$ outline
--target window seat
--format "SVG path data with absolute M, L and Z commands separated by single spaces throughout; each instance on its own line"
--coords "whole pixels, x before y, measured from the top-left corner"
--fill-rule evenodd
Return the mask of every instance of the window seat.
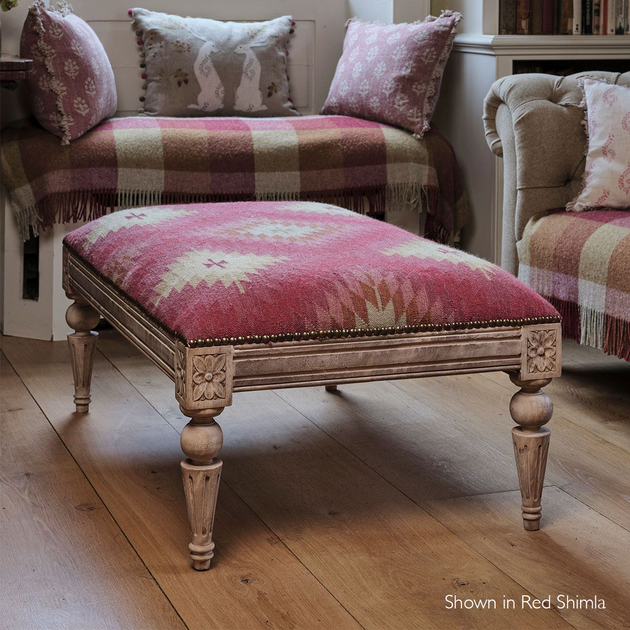
M 377 216 L 393 210 L 411 207 L 426 214 L 425 235 L 442 243 L 450 242 L 468 218 L 468 204 L 453 149 L 435 128 L 420 142 L 408 132 L 382 124 L 343 116 L 305 116 L 285 118 L 184 118 L 130 117 L 109 119 L 67 146 L 61 146 L 58 140 L 31 120 L 21 121 L 2 130 L 2 174 L 23 239 L 54 224 L 97 218 L 113 210 L 154 204 L 262 200 L 311 200 L 329 202 L 349 209 Z

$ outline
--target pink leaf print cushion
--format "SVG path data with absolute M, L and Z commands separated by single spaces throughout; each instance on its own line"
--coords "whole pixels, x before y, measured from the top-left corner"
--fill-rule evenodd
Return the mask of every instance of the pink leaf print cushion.
M 567 210 L 577 212 L 599 208 L 630 209 L 630 88 L 610 84 L 586 77 L 583 82 L 584 99 L 582 104 L 586 109 L 585 124 L 587 128 L 588 144 L 582 190 L 567 206 Z
M 73 14 L 70 6 L 65 2 L 59 2 L 56 8 L 46 6 L 41 0 L 37 0 L 30 8 L 22 31 L 20 52 L 22 57 L 33 59 L 34 67 L 27 79 L 30 94 L 31 108 L 42 127 L 61 138 L 64 145 L 80 136 L 106 118 L 113 116 L 117 107 L 117 96 L 113 71 L 104 48 L 94 31 L 84 20 Z
M 438 99 L 443 74 L 452 46 L 461 14 L 444 10 L 438 19 L 430 15 L 424 22 L 405 24 L 364 23 L 356 18 L 349 20 L 342 54 L 322 113 L 353 116 L 406 128 L 419 138 L 430 128 L 430 121 Z

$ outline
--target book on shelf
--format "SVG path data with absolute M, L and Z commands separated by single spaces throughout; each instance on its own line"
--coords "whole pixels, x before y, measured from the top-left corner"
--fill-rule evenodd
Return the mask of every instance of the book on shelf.
M 560 22 L 559 27 L 559 34 L 571 35 L 573 31 L 573 0 L 561 0 L 559 18 Z
M 615 35 L 615 0 L 608 0 L 607 7 L 607 28 L 606 35 Z
M 542 34 L 554 34 L 555 30 L 555 0 L 542 0 L 543 13 L 542 20 Z
M 582 21 L 583 29 L 582 34 L 589 35 L 593 33 L 593 0 L 583 0 L 582 7 Z
M 573 0 L 573 7 L 572 30 L 572 34 L 582 35 L 582 0 Z
M 499 34 L 540 35 L 621 35 L 630 33 L 630 0 L 499 0 Z
M 499 30 L 500 34 L 509 34 L 511 35 L 516 33 L 517 11 L 517 0 L 500 0 L 499 14 L 500 12 L 499 21 Z
M 530 18 L 530 33 L 536 35 L 543 34 L 543 3 L 539 1 L 538 2 L 534 1 L 532 4 L 532 8 Z
M 621 35 L 625 34 L 626 30 L 627 22 L 627 15 L 628 3 L 624 0 L 614 0 L 615 28 L 615 35 Z
M 517 5 L 517 15 L 516 34 L 530 34 L 530 17 L 532 0 L 518 0 Z
M 600 35 L 601 21 L 601 0 L 593 0 L 593 6 L 592 29 L 592 34 L 596 35 Z

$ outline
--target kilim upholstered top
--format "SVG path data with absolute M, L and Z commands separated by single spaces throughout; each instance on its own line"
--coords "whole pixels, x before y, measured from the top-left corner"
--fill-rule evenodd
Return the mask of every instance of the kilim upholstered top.
M 287 201 L 163 206 L 117 212 L 91 222 L 69 234 L 64 242 L 76 255 L 171 334 L 192 346 L 224 343 L 264 342 L 288 339 L 385 334 L 456 327 L 481 327 L 511 323 L 533 323 L 560 320 L 556 309 L 508 273 L 486 261 L 411 234 L 393 226 L 331 205 Z

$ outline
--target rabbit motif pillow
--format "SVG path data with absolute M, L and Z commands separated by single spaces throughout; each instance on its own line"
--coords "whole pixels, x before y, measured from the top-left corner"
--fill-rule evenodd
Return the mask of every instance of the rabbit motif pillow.
M 290 99 L 287 71 L 287 48 L 293 29 L 293 20 L 289 15 L 268 21 L 251 23 L 222 22 L 209 19 L 182 17 L 135 8 L 129 10 L 140 50 L 141 75 L 144 80 L 141 113 L 164 116 L 182 117 L 203 116 L 245 116 L 268 117 L 298 115 Z

